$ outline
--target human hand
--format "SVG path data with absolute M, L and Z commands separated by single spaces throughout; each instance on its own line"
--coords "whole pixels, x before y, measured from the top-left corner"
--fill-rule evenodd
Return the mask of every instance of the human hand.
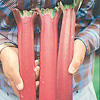
M 19 72 L 19 68 L 18 53 L 18 48 L 12 47 L 7 47 L 3 49 L 0 56 L 3 68 L 4 73 L 10 84 L 15 93 L 19 98 L 20 94 L 19 96 L 19 90 L 22 90 L 24 86 L 23 83 L 22 79 Z M 37 60 L 36 59 L 35 64 L 36 68 L 35 66 L 35 71 L 36 85 L 36 89 L 37 89 L 39 85 L 39 81 L 37 81 L 37 80 L 39 76 L 39 66 L 38 65 L 39 61 Z
M 78 39 L 74 41 L 74 53 L 73 58 L 68 70 L 69 72 L 69 73 L 73 74 L 78 70 L 80 66 L 83 62 L 84 58 L 85 58 L 86 48 L 84 44 L 81 40 Z

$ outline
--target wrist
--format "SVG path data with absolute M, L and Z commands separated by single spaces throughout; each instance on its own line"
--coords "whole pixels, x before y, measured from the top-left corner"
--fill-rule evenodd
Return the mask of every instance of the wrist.
M 0 55 L 2 51 L 2 50 L 6 48 L 7 47 L 16 47 L 14 44 L 10 43 L 4 43 L 0 45 Z
M 10 43 L 2 43 L 0 46 L 0 62 L 1 60 L 1 52 L 5 49 L 11 47 L 17 48 L 16 47 L 14 44 Z

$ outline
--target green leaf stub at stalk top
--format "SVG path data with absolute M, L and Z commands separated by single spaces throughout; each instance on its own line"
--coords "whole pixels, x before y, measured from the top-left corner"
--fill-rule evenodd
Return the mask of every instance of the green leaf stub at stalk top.
M 25 17 L 32 17 L 32 16 L 34 12 L 32 11 L 26 11 L 28 10 L 21 11 L 19 10 L 20 15 L 24 18 Z
M 58 7 L 60 7 L 62 9 L 67 9 L 74 8 L 74 3 L 70 4 L 67 4 L 63 5 L 63 3 L 61 1 L 57 3 Z
M 63 3 L 61 1 L 57 3 L 58 6 L 63 9 L 68 9 L 72 8 L 76 9 L 77 7 L 77 11 L 79 9 L 83 1 L 84 0 L 73 0 L 73 3 L 69 4 L 64 4 L 63 6 Z
M 78 11 L 81 6 L 83 2 L 83 0 L 74 0 L 74 4 L 73 2 L 74 6 L 74 9 L 77 10 L 76 13 Z
M 59 10 L 59 8 L 57 7 L 53 8 L 55 9 L 51 9 L 47 8 L 47 9 L 42 8 L 41 11 L 42 16 L 47 15 L 47 14 L 51 15 L 52 18 L 54 18 L 56 14 Z
M 53 9 L 52 14 L 52 18 L 54 18 L 56 14 L 57 10 L 55 9 Z

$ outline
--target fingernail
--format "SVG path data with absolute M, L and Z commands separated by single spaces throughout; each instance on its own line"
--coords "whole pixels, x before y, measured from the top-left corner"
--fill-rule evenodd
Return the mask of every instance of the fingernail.
M 76 70 L 74 67 L 70 66 L 68 70 L 69 72 L 69 73 L 73 74 L 77 71 Z
M 18 90 L 22 90 L 23 89 L 23 85 L 24 84 L 20 83 L 16 86 Z

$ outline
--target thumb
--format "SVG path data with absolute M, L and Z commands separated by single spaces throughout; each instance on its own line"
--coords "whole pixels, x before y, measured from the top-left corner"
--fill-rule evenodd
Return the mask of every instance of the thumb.
M 78 70 L 80 66 L 83 62 L 85 56 L 86 50 L 86 48 L 84 44 L 81 40 L 75 40 L 74 45 L 74 53 L 73 58 L 68 70 L 69 72 L 69 73 L 73 74 Z
M 23 82 L 21 77 L 19 73 L 20 72 L 16 73 L 16 72 L 12 74 L 14 75 L 11 75 L 11 77 L 15 85 L 18 90 L 22 90 L 24 86 L 23 87 Z
M 73 59 L 70 65 L 68 71 L 70 72 L 68 73 L 74 74 L 79 68 L 81 63 L 80 62 Z

